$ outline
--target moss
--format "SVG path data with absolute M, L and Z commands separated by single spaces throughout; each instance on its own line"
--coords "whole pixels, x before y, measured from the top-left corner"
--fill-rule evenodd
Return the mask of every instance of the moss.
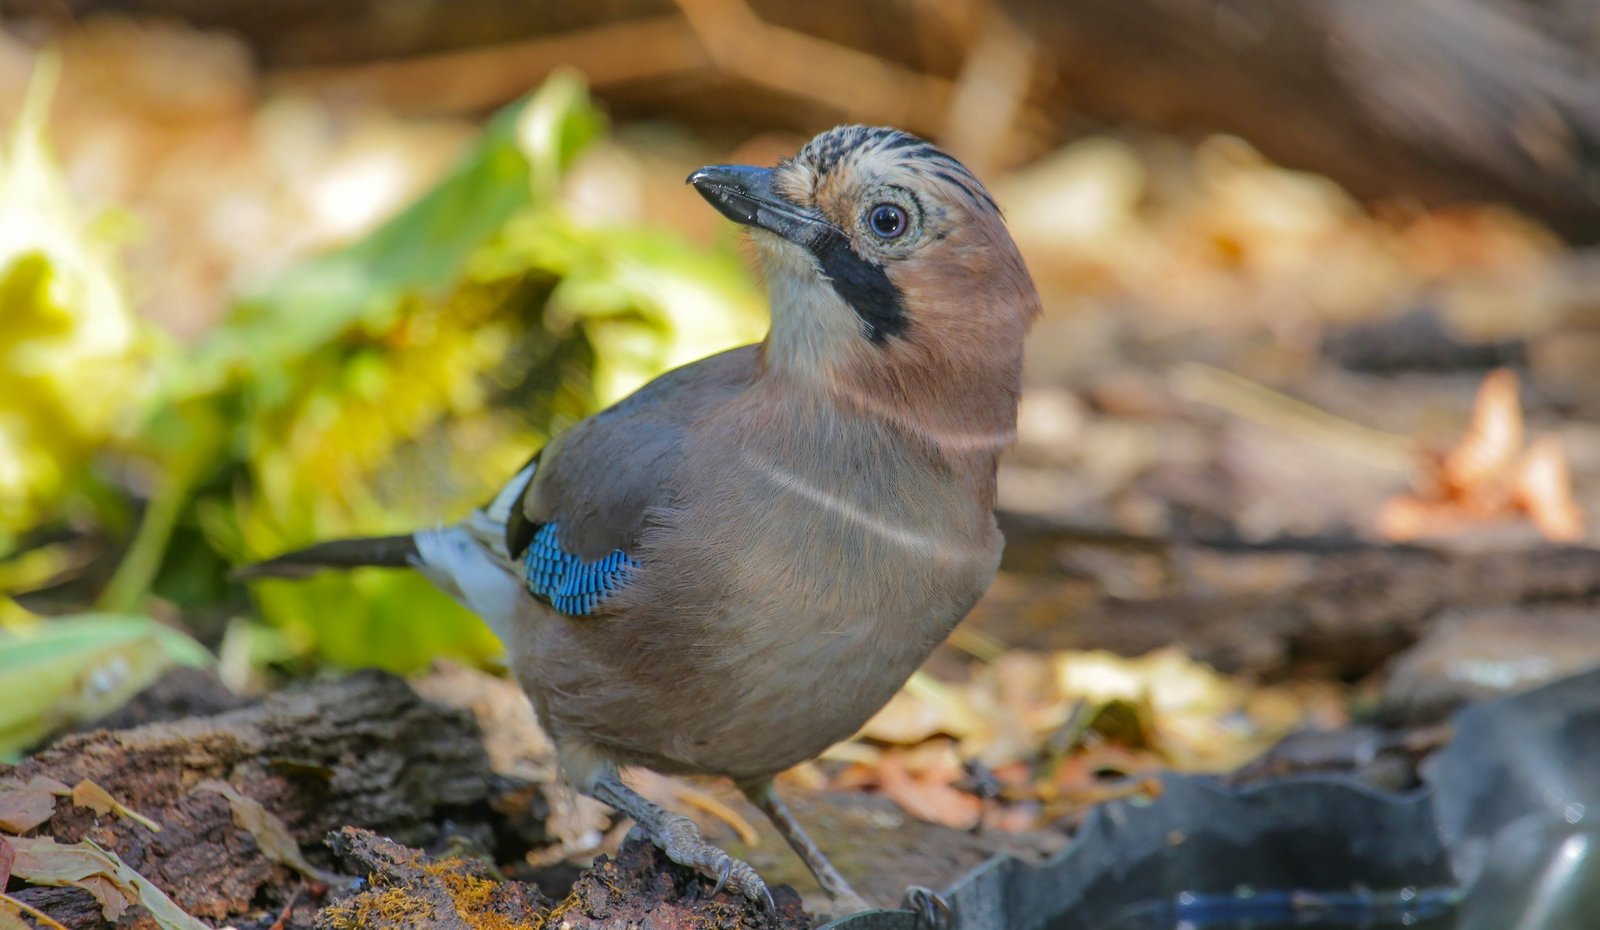
M 414 923 L 431 909 L 430 902 L 414 897 L 406 888 L 392 887 L 377 891 L 365 892 L 325 909 L 322 916 L 327 925 L 338 930 L 360 930 L 375 926 L 402 926 Z

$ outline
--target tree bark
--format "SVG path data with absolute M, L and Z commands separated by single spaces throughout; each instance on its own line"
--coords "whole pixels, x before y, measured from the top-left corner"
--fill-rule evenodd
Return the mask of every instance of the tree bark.
M 159 834 L 123 818 L 99 816 L 61 800 L 53 817 L 36 831 L 67 844 L 87 837 L 115 853 L 192 915 L 219 920 L 251 912 L 265 903 L 280 905 L 302 879 L 261 852 L 254 834 L 236 824 L 228 799 L 196 786 L 209 779 L 222 780 L 281 820 L 308 855 L 329 862 L 319 843 L 326 834 L 349 823 L 366 826 L 418 846 L 436 841 L 442 821 L 501 820 L 488 810 L 494 781 L 478 727 L 470 714 L 425 700 L 401 679 L 369 671 L 275 695 L 259 703 L 216 715 L 69 736 L 15 767 L 0 766 L 0 778 L 46 775 L 70 785 L 88 778 L 130 808 L 159 823 Z M 98 926 L 98 910 L 84 892 L 66 889 L 26 889 L 19 894 L 70 926 Z M 135 922 L 136 907 L 123 922 Z

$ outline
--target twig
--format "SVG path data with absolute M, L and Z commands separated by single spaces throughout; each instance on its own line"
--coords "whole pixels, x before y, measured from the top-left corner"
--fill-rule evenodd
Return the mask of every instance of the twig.
M 988 173 L 1004 155 L 1025 105 L 1037 68 L 1037 50 L 1033 39 L 1016 26 L 1005 12 L 988 3 L 981 28 L 961 67 L 940 134 L 941 142 L 961 156 L 969 168 L 981 176 Z
M 954 91 L 954 82 L 906 68 L 853 48 L 763 21 L 743 0 L 675 0 L 712 60 L 723 69 L 751 83 L 824 104 L 856 120 L 893 123 L 927 135 L 938 131 Z
M 743 844 L 750 847 L 758 846 L 760 842 L 760 835 L 751 824 L 735 810 L 710 794 L 684 784 L 675 784 L 675 793 L 679 799 L 690 806 L 697 808 L 727 823 L 735 832 Z
M 1199 363 L 1188 363 L 1177 370 L 1172 379 L 1175 392 L 1186 399 L 1212 405 L 1236 416 L 1319 445 L 1331 451 L 1386 469 L 1409 472 L 1415 467 L 1417 445 L 1411 438 L 1363 426 L 1229 372 Z
M 287 922 L 304 890 L 303 886 L 295 889 L 278 917 L 268 930 L 285 930 Z
M 316 87 L 320 92 L 354 96 L 406 112 L 442 113 L 478 111 L 513 99 L 560 67 L 577 68 L 591 86 L 603 87 L 707 70 L 712 65 L 690 25 L 676 14 L 637 19 L 560 35 L 402 59 L 343 66 L 299 68 L 283 72 L 271 83 L 281 87 Z

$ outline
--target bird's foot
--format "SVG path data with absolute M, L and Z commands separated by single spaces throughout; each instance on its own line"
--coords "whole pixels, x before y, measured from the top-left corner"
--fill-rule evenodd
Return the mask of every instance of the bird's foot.
M 715 882 L 711 895 L 726 889 L 759 904 L 769 913 L 775 913 L 776 906 L 770 891 L 753 867 L 705 841 L 697 824 L 687 817 L 667 810 L 635 792 L 613 774 L 597 783 L 593 790 L 594 797 L 635 820 L 638 829 L 671 860 L 696 871 Z
M 715 895 L 725 888 L 760 904 L 771 914 L 776 908 L 769 889 L 754 868 L 706 841 L 703 837 L 697 824 L 686 816 L 662 810 L 663 815 L 657 829 L 645 828 L 651 839 L 674 862 L 697 871 L 716 882 L 710 894 Z
M 950 904 L 940 895 L 932 890 L 922 886 L 912 885 L 907 888 L 901 904 L 903 909 L 910 910 L 917 916 L 919 926 L 933 930 L 951 930 L 954 925 L 954 915 Z

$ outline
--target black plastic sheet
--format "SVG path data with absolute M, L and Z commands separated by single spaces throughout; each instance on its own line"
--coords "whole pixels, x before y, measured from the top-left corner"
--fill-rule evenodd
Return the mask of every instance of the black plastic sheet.
M 1346 775 L 1292 777 L 1242 790 L 1204 776 L 1168 775 L 1159 799 L 1111 801 L 1093 811 L 1072 843 L 1052 859 L 1035 865 L 1005 855 L 986 863 L 946 890 L 958 930 L 1143 930 L 1250 926 L 1447 927 L 1462 930 L 1600 930 L 1600 669 L 1594 669 L 1531 692 L 1470 707 L 1457 715 L 1452 743 L 1427 761 L 1425 787 L 1405 794 L 1381 793 Z M 876 911 L 833 922 L 823 930 L 916 930 L 918 920 L 908 911 Z

